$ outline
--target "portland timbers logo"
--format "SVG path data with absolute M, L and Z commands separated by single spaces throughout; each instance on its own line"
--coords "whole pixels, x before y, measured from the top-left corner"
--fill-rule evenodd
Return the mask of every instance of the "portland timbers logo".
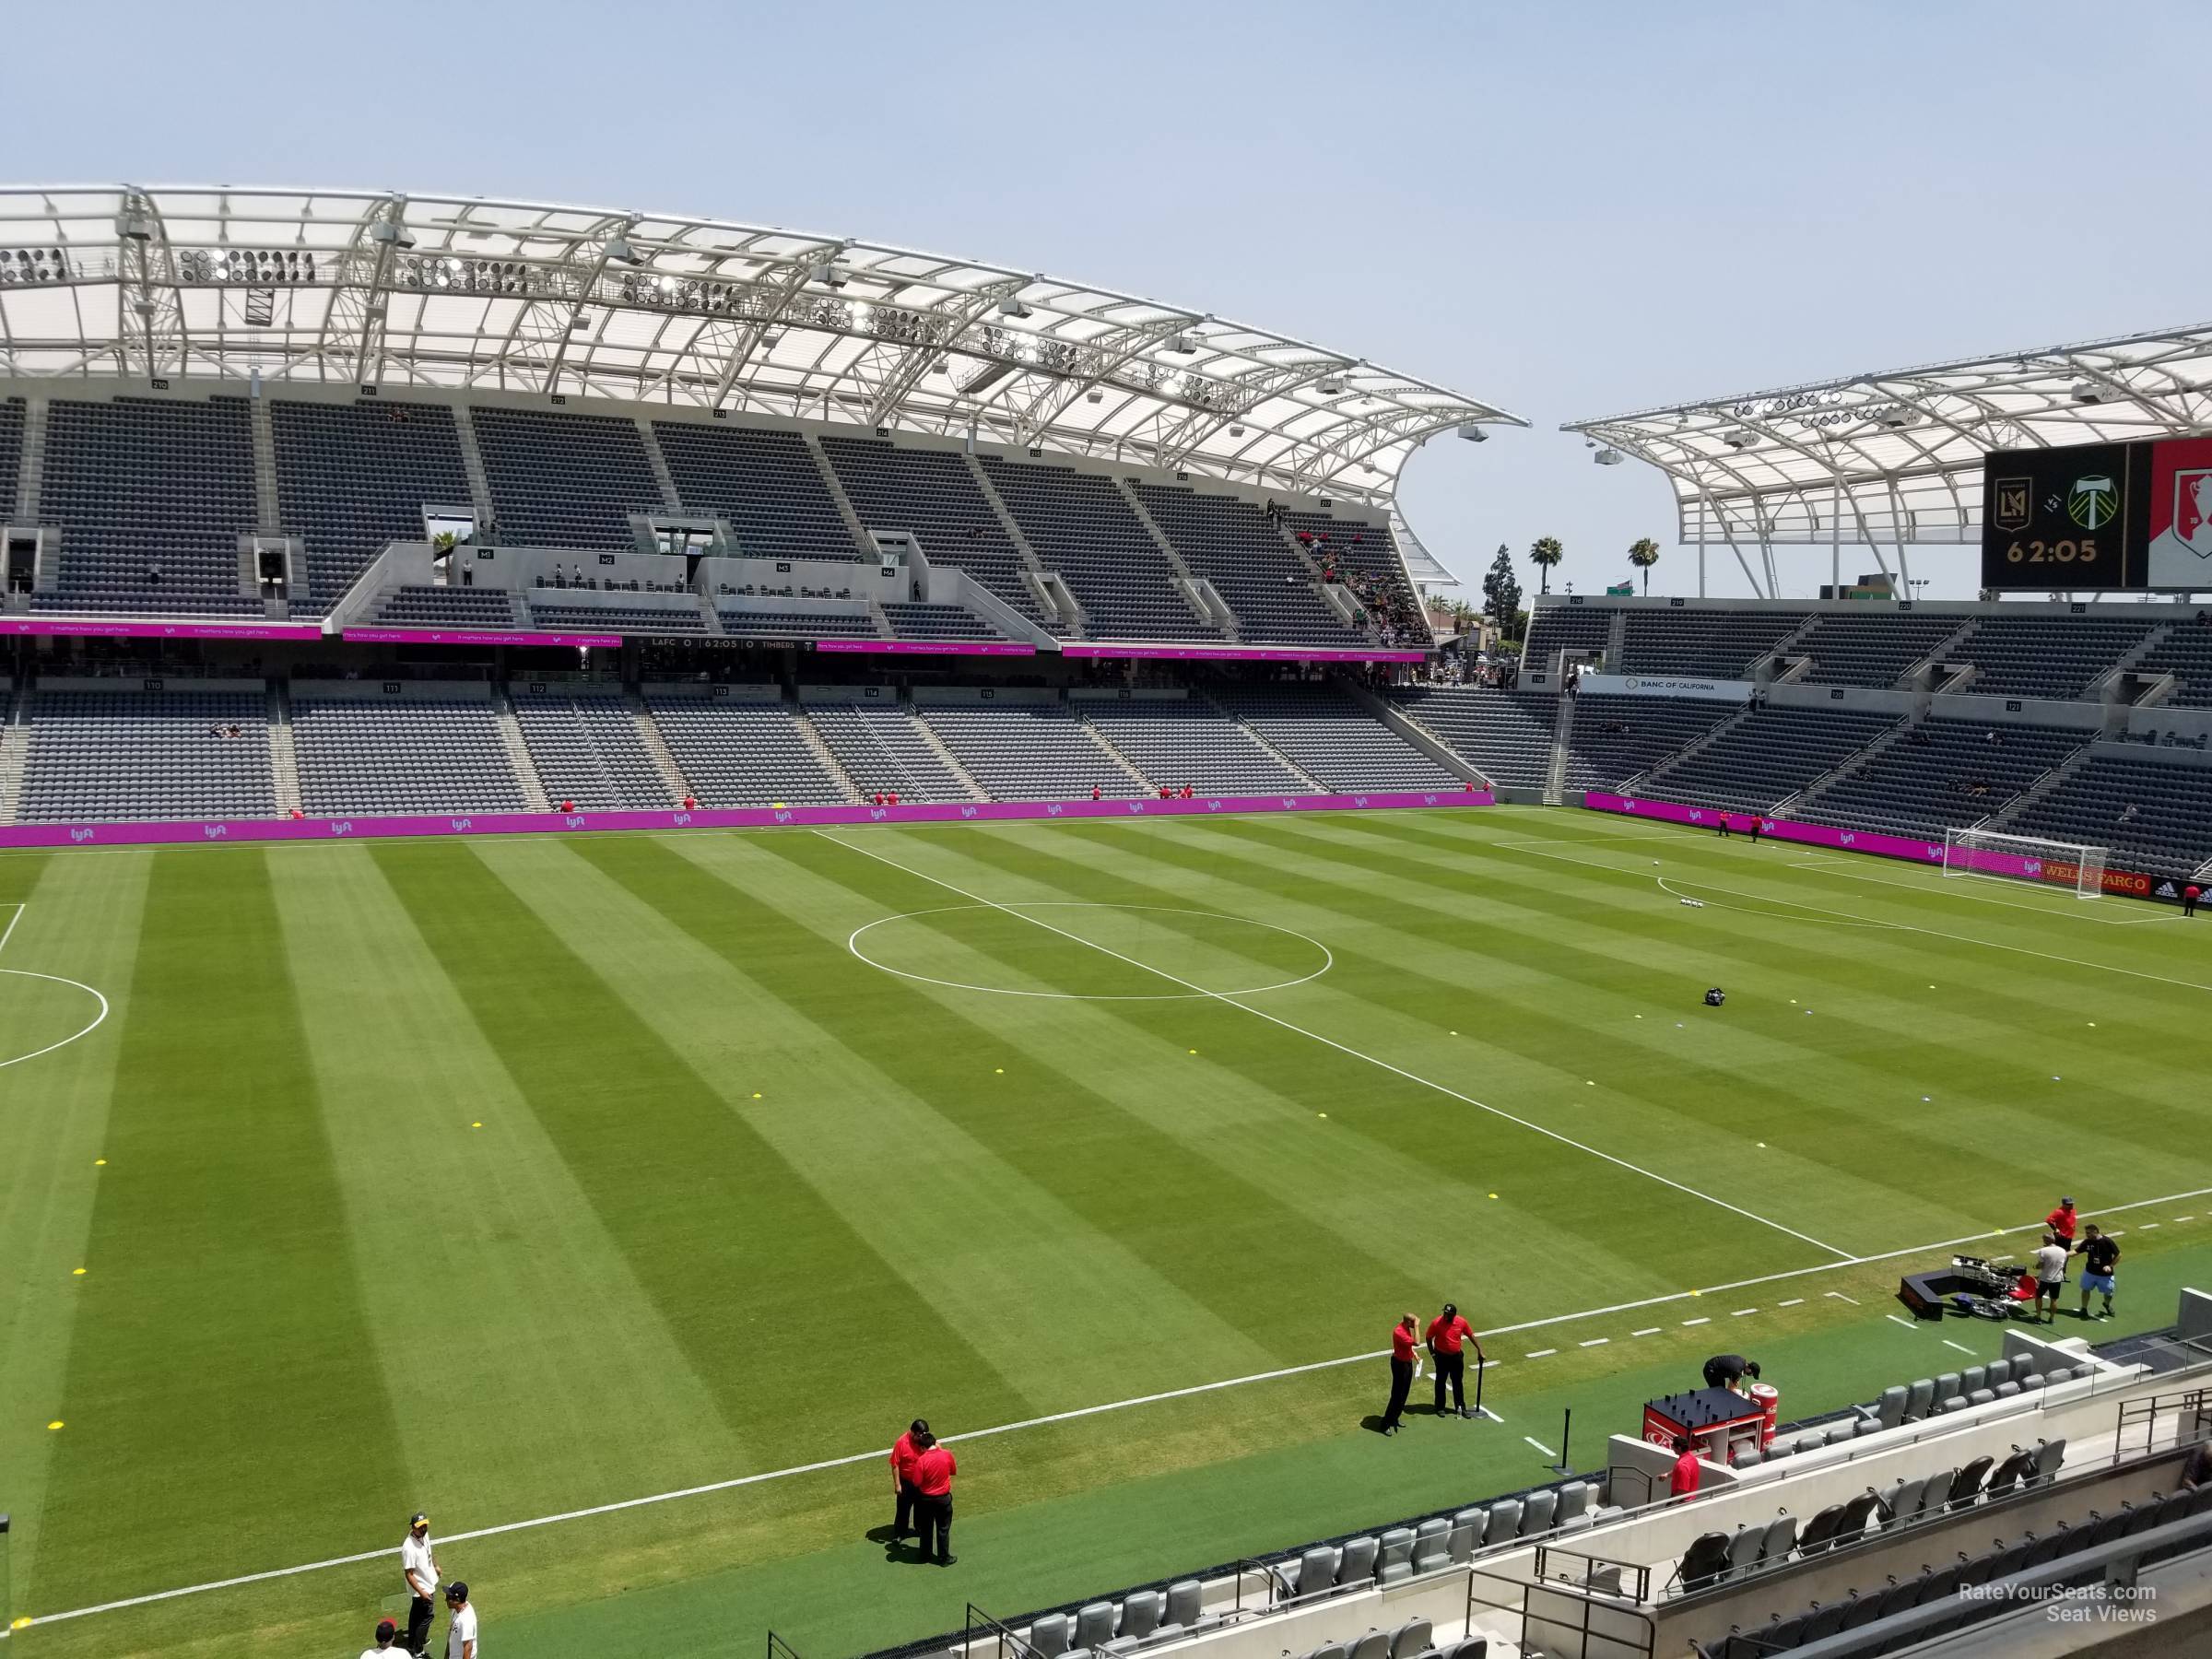
M 2095 531 L 2110 522 L 2117 510 L 2117 491 L 2113 480 L 2106 475 L 2089 475 L 2077 479 L 2073 483 L 2066 500 L 2066 510 L 2071 520 L 2083 530 Z

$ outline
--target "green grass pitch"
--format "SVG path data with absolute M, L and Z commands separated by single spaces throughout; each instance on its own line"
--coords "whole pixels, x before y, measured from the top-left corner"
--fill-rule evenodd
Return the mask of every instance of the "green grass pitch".
M 2124 1227 L 2123 1324 L 2164 1324 L 2178 1283 L 2212 1277 L 2210 1188 L 2212 921 L 1574 812 L 1496 810 L 62 853 L 1 857 L 0 1505 L 10 1512 L 11 1655 L 353 1653 L 400 1586 L 390 1556 L 48 1623 L 53 1614 L 396 1545 L 411 1509 L 432 1513 L 446 1572 L 470 1580 L 495 1654 L 736 1652 L 771 1626 L 811 1659 L 955 1628 L 969 1600 L 1002 1615 L 1537 1480 L 1571 1404 L 1578 1466 L 1718 1348 L 1759 1356 L 1793 1416 L 1959 1363 L 1935 1335 L 1885 1318 L 1900 1262 L 1855 1259 L 2031 1222 L 2065 1190 Z M 1453 1298 L 1489 1334 L 1491 1424 L 1416 1418 L 1395 1441 L 1360 1428 L 1382 1396 L 1378 1349 L 1396 1315 Z M 885 1561 L 888 1476 L 868 1453 L 919 1413 L 964 1441 L 954 1569 Z M 472 1539 L 459 1535 L 752 1476 L 771 1478 Z

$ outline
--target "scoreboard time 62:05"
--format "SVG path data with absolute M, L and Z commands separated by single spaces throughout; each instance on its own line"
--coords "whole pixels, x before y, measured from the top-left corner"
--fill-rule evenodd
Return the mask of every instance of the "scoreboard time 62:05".
M 2058 589 L 2086 587 L 2107 591 L 2192 591 L 2212 588 L 2212 438 L 2194 437 L 1988 453 L 1985 458 L 1982 586 L 1995 589 Z

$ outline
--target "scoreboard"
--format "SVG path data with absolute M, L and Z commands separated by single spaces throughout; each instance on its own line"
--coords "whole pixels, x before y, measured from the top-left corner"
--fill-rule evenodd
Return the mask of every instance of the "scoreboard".
M 1992 452 L 1985 456 L 1982 587 L 1992 589 L 2145 591 L 2212 591 L 2212 436 Z

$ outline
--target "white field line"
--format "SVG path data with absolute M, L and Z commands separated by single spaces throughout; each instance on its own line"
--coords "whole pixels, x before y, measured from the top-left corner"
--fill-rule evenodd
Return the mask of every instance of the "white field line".
M 1960 1352 L 1971 1357 L 1975 1356 L 1975 1350 L 1946 1337 L 1944 1343 Z
M 1794 900 L 1728 888 L 1695 877 L 1678 877 L 1689 887 L 1763 904 L 1785 907 L 1850 924 L 1923 935 L 2097 971 L 2159 982 L 2185 989 L 2212 993 L 2212 985 L 2109 964 L 2094 962 L 2019 946 L 1899 922 L 1870 919 L 1853 912 L 1828 910 Z M 1643 872 L 1613 865 L 1529 848 L 1531 853 L 1633 878 L 1641 878 Z M 1769 913 L 1771 919 L 1790 920 L 1794 918 Z
M 88 1035 L 106 1020 L 111 1011 L 110 1005 L 104 994 L 90 985 L 61 976 L 22 970 L 0 969 L 0 974 L 35 979 L 65 984 L 87 993 L 99 1004 L 99 1012 L 88 1024 L 70 1035 L 34 1051 L 0 1061 L 1 1069 L 39 1058 Z M 0 950 L 4 950 L 27 908 L 27 903 L 17 902 L 5 928 L 0 930 Z
M 820 838 L 914 877 L 1027 923 L 1287 1030 L 1627 1171 L 1806 1242 L 1846 1262 L 1851 1253 L 1790 1227 L 1465 1094 L 1225 994 L 1218 993 L 1007 905 L 991 900 L 867 848 L 817 830 Z
M 494 1525 L 442 1535 L 438 1542 L 452 1543 L 504 1535 L 863 1464 L 888 1456 L 884 1448 Z M 942 1438 L 949 1441 L 975 1441 L 1039 1427 L 1383 1359 L 1389 1350 L 1380 1349 L 1086 1406 Z M 42 1625 L 397 1556 L 397 1545 L 143 1594 L 35 1618 L 33 1623 Z M 1746 1288 L 1835 1271 L 1837 1265 L 1825 1263 L 1693 1290 L 1684 1290 L 1493 1328 L 1488 1334 L 1493 1338 Z M 1853 1258 L 1847 1265 L 1867 1265 L 1941 1250 L 2006 1233 L 2037 1231 L 2044 1225 L 2039 1221 Z M 2097 1208 L 2108 1214 L 2211 1194 L 2209 1188 Z M 1479 1362 L 1485 1370 L 1503 1362 L 1486 1358 Z M 1710 1323 L 1701 1318 L 1683 1322 L 1691 1326 Z M 1839 1291 L 1827 1293 L 1848 1301 Z
M 1556 1347 L 1535 1350 L 1524 1354 L 1524 1359 L 1532 1360 L 1555 1355 L 1559 1351 Z
M 1685 1327 L 1704 1325 L 1711 1323 L 1710 1316 L 1701 1316 L 1681 1322 Z
M 16 926 L 21 919 L 26 907 L 24 903 L 18 902 L 13 905 L 13 912 L 4 930 L 0 930 L 0 950 L 4 950 Z
M 1918 1330 L 1918 1325 L 1915 1322 L 1895 1314 L 1885 1314 L 1884 1318 L 1900 1324 L 1910 1330 Z
M 1780 1301 L 1777 1305 L 1778 1308 L 1787 1308 L 1801 1305 L 1806 1299 L 1800 1298 L 1794 1298 Z
M 1552 1449 L 1531 1437 L 1524 1436 L 1524 1441 L 1548 1459 L 1556 1459 L 1558 1455 Z
M 1630 1332 L 1631 1337 L 1641 1337 L 1658 1334 L 1663 1327 L 1647 1327 Z

